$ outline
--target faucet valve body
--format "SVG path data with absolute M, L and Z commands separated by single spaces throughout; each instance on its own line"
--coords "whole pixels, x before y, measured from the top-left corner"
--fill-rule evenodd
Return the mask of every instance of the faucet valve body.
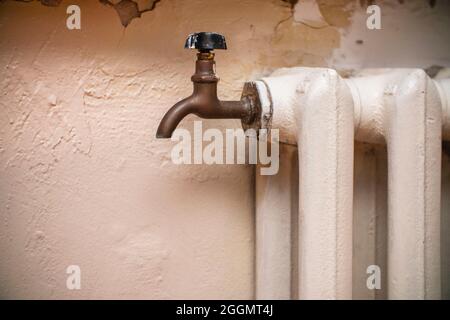
M 201 52 L 197 54 L 197 59 L 195 67 L 195 72 L 191 78 L 192 82 L 213 82 L 217 83 L 220 79 L 215 75 L 214 68 L 215 64 L 214 57 L 214 53 L 209 52 L 205 54 Z

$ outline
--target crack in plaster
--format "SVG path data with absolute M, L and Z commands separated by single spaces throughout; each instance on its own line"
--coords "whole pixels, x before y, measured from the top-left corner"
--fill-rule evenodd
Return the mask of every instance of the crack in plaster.
M 107 6 L 109 6 L 115 9 L 123 26 L 126 27 L 129 25 L 134 18 L 140 18 L 143 13 L 154 10 L 156 5 L 161 0 L 99 0 L 99 2 Z M 41 4 L 47 6 L 52 7 L 56 7 L 61 4 L 62 0 L 38 0 Z M 29 3 L 33 2 L 35 0 L 16 0 L 14 1 Z
M 42 5 L 54 7 L 59 6 L 62 1 L 63 0 L 38 0 Z M 35 0 L 15 0 L 21 2 L 29 3 Z

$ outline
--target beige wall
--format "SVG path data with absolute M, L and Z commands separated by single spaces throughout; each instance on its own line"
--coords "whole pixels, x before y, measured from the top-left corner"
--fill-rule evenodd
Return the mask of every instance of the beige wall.
M 356 44 L 358 59 L 354 57 L 354 38 L 362 27 L 360 2 L 340 1 L 319 1 L 321 13 L 327 25 L 313 28 L 302 22 L 301 15 L 281 0 L 216 0 L 202 1 L 160 0 L 155 8 L 123 27 L 114 8 L 95 1 L 63 1 L 59 6 L 51 7 L 35 2 L 4 1 L 0 3 L 0 104 L 0 298 L 254 298 L 254 221 L 253 170 L 251 166 L 177 166 L 171 163 L 170 152 L 173 142 L 154 139 L 156 128 L 164 112 L 173 104 L 191 92 L 190 77 L 193 71 L 194 52 L 182 49 L 186 35 L 194 31 L 216 31 L 226 35 L 229 51 L 219 51 L 216 56 L 220 98 L 238 100 L 244 81 L 268 74 L 276 68 L 301 65 L 343 67 L 389 66 L 390 56 L 396 57 L 393 63 L 411 52 L 411 46 L 420 47 L 420 38 L 429 39 L 429 50 L 418 51 L 407 61 L 410 66 L 425 66 L 430 63 L 450 65 L 447 29 L 442 31 L 448 6 L 438 1 L 437 7 L 390 4 L 386 21 L 396 21 L 392 6 L 404 11 L 404 19 L 409 20 L 408 12 L 414 12 L 414 25 L 421 23 L 431 31 L 406 38 L 408 46 L 399 45 L 391 56 L 389 51 L 396 39 L 387 44 L 375 33 L 363 34 L 364 44 Z M 81 266 L 83 289 L 71 291 L 66 288 L 66 267 L 73 264 Z M 81 6 L 81 30 L 67 30 L 66 25 L 66 8 L 70 3 Z M 204 121 L 204 127 L 240 127 L 238 121 Z M 359 59 L 378 44 L 386 48 L 378 58 Z M 400 23 L 396 29 L 399 34 L 415 31 Z M 195 117 L 188 117 L 181 126 L 190 129 Z

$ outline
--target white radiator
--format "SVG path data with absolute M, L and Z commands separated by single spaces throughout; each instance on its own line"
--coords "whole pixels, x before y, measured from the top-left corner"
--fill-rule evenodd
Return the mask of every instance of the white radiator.
M 269 117 L 262 126 L 279 129 L 281 148 L 279 173 L 274 176 L 256 176 L 256 298 L 261 299 L 429 299 L 450 298 L 449 267 L 450 243 L 447 234 L 450 228 L 450 162 L 442 147 L 442 140 L 450 139 L 450 79 L 432 79 L 421 69 L 379 69 L 365 70 L 343 77 L 333 70 L 320 68 L 293 68 L 279 70 L 271 76 L 252 83 L 254 93 Z M 375 289 L 366 284 L 373 268 L 379 268 L 380 285 Z

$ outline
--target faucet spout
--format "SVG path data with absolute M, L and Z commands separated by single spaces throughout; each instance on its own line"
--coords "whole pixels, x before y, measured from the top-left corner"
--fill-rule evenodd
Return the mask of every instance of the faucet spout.
M 169 110 L 164 116 L 161 121 L 157 129 L 156 138 L 171 138 L 173 132 L 176 128 L 183 118 L 194 111 L 195 107 L 192 101 L 192 95 L 178 102 L 173 106 Z

